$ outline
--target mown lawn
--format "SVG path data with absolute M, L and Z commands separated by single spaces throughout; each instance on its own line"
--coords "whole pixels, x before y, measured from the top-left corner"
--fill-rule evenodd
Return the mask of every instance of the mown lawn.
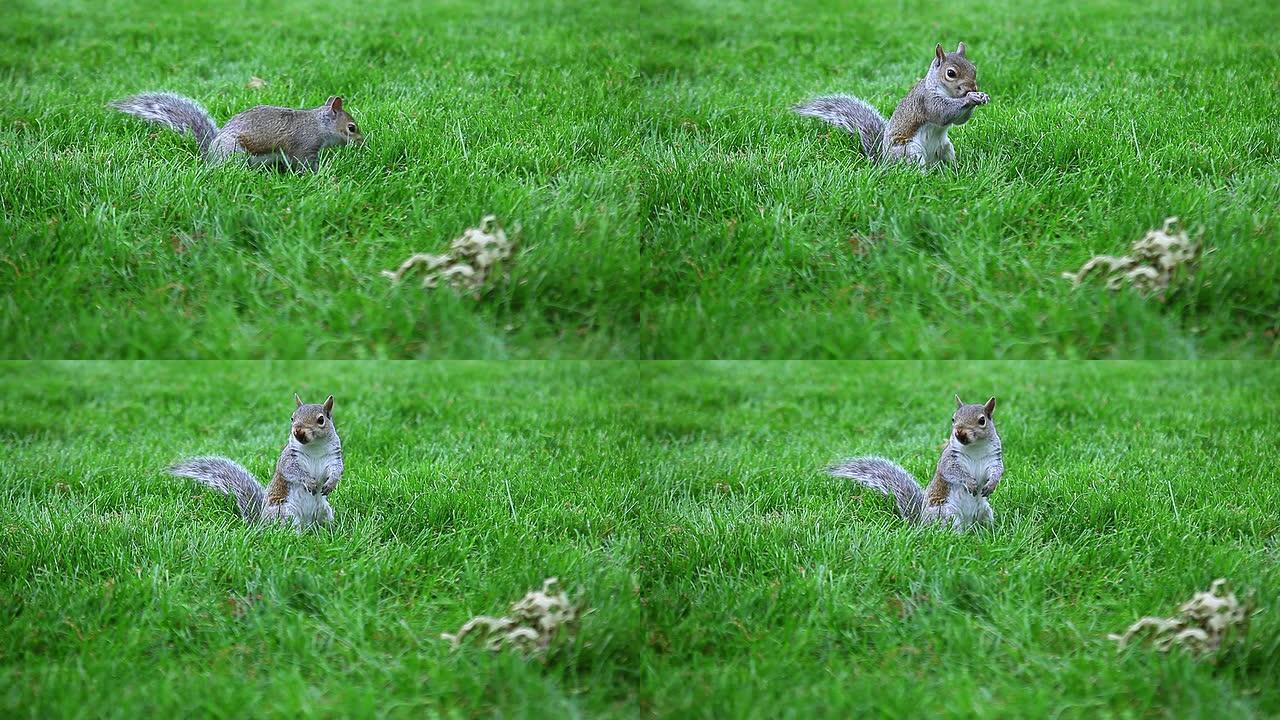
M 0 10 L 0 352 L 9 357 L 989 357 L 1273 357 L 1280 328 L 1280 144 L 1279 5 L 1255 0 L 886 3 L 789 0 L 635 2 L 211 2 L 20 0 Z M 366 148 L 331 152 L 314 177 L 281 176 L 242 168 L 203 169 L 191 141 L 105 110 L 110 99 L 161 87 L 201 99 L 220 121 L 253 104 L 315 105 L 342 93 L 369 138 Z M 966 41 L 992 102 L 953 135 L 960 161 L 954 171 L 929 174 L 870 166 L 849 138 L 789 112 L 789 105 L 821 92 L 856 92 L 887 111 L 925 69 L 935 42 Z M 1059 276 L 1097 254 L 1117 254 L 1173 214 L 1202 231 L 1209 253 L 1197 274 L 1163 301 L 1072 287 Z M 522 231 L 510 276 L 477 300 L 390 283 L 378 275 L 415 251 L 435 252 L 489 212 Z
M 0 368 L 0 712 L 5 717 L 275 716 L 728 717 L 1273 717 L 1280 713 L 1280 545 L 1277 368 L 1271 364 L 377 364 L 281 363 L 8 364 Z M 995 394 L 1009 473 L 994 498 L 995 530 L 966 535 L 904 527 L 883 500 L 820 474 L 823 465 L 844 455 L 874 452 L 897 458 L 919 476 L 931 470 L 957 392 L 970 399 Z M 282 444 L 294 391 L 309 399 L 333 392 L 348 463 L 333 530 L 304 534 L 243 527 L 229 500 L 163 475 L 165 463 L 193 453 L 225 453 L 265 476 Z M 477 613 L 495 613 L 552 574 L 579 591 L 590 609 L 577 638 L 538 664 L 472 647 L 453 653 L 438 637 Z M 1217 577 L 1226 577 L 1257 606 L 1249 635 L 1209 664 L 1141 649 L 1120 654 L 1106 637 L 1144 614 L 1166 614 Z

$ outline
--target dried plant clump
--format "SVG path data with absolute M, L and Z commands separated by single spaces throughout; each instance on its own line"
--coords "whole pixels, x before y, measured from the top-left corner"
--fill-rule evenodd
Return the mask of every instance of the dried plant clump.
M 495 652 L 510 648 L 528 656 L 544 654 L 557 638 L 569 639 L 576 633 L 578 621 L 582 613 L 580 605 L 558 588 L 558 578 L 545 579 L 540 590 L 533 590 L 511 605 L 506 617 L 476 616 L 464 624 L 456 634 L 445 633 L 440 636 L 457 649 L 469 634 L 485 640 L 485 648 Z
M 458 290 L 478 291 L 486 281 L 512 254 L 513 244 L 493 214 L 482 218 L 479 226 L 467 229 L 462 236 L 454 240 L 446 254 L 437 255 L 422 253 L 415 254 L 407 259 L 394 271 L 386 270 L 380 273 L 397 284 L 414 268 L 420 265 L 426 268 L 421 282 L 423 288 L 435 288 L 443 284 Z
M 1161 294 L 1167 290 L 1180 272 L 1188 274 L 1194 270 L 1201 253 L 1200 243 L 1180 227 L 1177 217 L 1166 218 L 1162 229 L 1148 231 L 1144 237 L 1133 244 L 1128 255 L 1118 257 L 1105 255 L 1095 257 L 1088 261 L 1075 273 L 1063 272 L 1063 277 L 1072 281 L 1075 287 L 1094 275 L 1105 277 L 1107 289 L 1116 290 L 1129 286 L 1145 294 Z
M 1149 640 L 1152 647 L 1164 653 L 1177 646 L 1199 657 L 1214 654 L 1229 636 L 1241 637 L 1247 629 L 1248 611 L 1232 592 L 1221 593 L 1227 581 L 1221 578 L 1213 581 L 1208 591 L 1196 593 L 1191 599 L 1179 607 L 1178 614 L 1171 618 L 1143 617 L 1133 624 L 1121 635 L 1111 634 L 1108 638 L 1117 641 L 1119 649 L 1123 649 L 1136 638 Z

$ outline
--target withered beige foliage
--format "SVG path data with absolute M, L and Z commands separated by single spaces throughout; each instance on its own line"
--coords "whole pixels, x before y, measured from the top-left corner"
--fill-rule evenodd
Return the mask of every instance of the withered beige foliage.
M 513 649 L 527 655 L 543 654 L 558 637 L 571 638 L 576 632 L 581 610 L 579 604 L 571 600 L 565 592 L 558 587 L 558 578 L 545 579 L 540 590 L 533 590 L 511 605 L 507 615 L 502 617 L 477 616 L 465 623 L 456 634 L 443 633 L 441 638 L 450 642 L 455 650 L 469 634 L 484 639 L 486 648 L 494 652 L 506 649 Z
M 1232 592 L 1223 592 L 1226 581 L 1220 578 L 1213 581 L 1208 591 L 1196 593 L 1191 599 L 1179 607 L 1177 616 L 1166 618 L 1150 616 L 1139 619 L 1121 635 L 1111 634 L 1109 638 L 1118 642 L 1119 649 L 1124 649 L 1131 641 L 1147 639 L 1155 649 L 1165 653 L 1173 647 L 1179 647 L 1199 656 L 1209 655 L 1217 651 L 1227 637 L 1234 633 L 1236 637 L 1242 636 L 1247 628 L 1248 611 Z
M 493 214 L 483 218 L 479 226 L 467 229 L 462 236 L 454 240 L 446 254 L 433 254 L 419 253 L 407 258 L 395 271 L 387 270 L 380 274 L 398 284 L 414 267 L 423 266 L 425 270 L 422 280 L 422 288 L 435 288 L 443 284 L 460 290 L 478 290 L 503 262 L 511 258 L 513 245 Z
M 245 87 L 249 89 L 261 89 L 266 87 L 267 83 L 264 79 L 256 76 L 251 76 L 250 80 L 247 82 Z
M 1062 276 L 1078 286 L 1094 275 L 1106 278 L 1106 287 L 1114 291 L 1130 285 L 1142 293 L 1163 293 L 1180 272 L 1189 273 L 1193 271 L 1201 253 L 1200 243 L 1189 236 L 1176 217 L 1166 218 L 1162 228 L 1148 231 L 1143 238 L 1133 243 L 1128 255 L 1118 257 L 1106 255 L 1097 256 L 1088 261 L 1075 273 L 1064 272 Z

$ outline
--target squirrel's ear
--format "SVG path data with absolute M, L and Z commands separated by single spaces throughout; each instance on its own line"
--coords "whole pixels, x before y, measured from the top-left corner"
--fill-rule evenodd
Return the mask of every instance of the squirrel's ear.
M 940 43 L 936 45 L 935 52 L 936 60 L 940 65 L 945 59 L 945 52 L 942 45 Z
M 963 402 L 957 393 L 955 396 L 956 405 L 957 409 L 963 406 Z
M 963 56 L 965 55 L 966 47 L 964 43 L 960 42 L 958 45 L 956 52 L 957 55 Z
M 326 107 L 331 111 L 338 112 L 342 110 L 343 101 L 341 97 L 337 96 L 330 96 L 326 103 Z
M 325 402 L 323 404 L 324 410 L 326 415 L 331 415 L 334 399 L 332 395 L 329 395 Z
M 984 405 L 984 409 L 986 413 L 989 417 L 993 417 L 993 413 L 996 407 L 997 401 L 995 397 L 991 397 Z
M 300 407 L 303 404 L 299 396 L 295 393 L 294 397 L 295 399 L 296 407 Z

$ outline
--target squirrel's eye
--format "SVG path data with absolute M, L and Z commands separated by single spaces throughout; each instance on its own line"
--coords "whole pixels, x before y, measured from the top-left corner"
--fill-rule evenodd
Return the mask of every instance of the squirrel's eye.
M 357 126 L 353 123 L 349 123 L 348 127 L 348 131 L 353 133 L 357 131 Z
M 946 74 L 949 79 L 953 79 L 956 77 L 956 73 L 954 69 L 948 68 Z
M 324 426 L 325 422 L 325 417 L 322 415 L 317 417 L 317 424 L 320 426 Z
M 978 421 L 978 425 L 981 426 L 985 426 L 986 422 L 986 420 L 985 416 L 980 416 Z

